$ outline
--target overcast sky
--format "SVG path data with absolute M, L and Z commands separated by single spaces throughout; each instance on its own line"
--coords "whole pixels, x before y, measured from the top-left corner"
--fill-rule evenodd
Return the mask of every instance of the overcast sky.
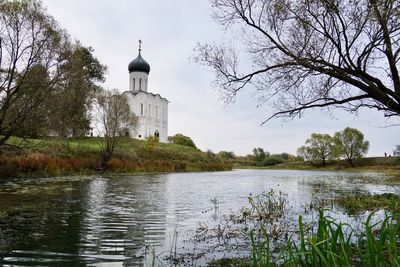
M 204 43 L 220 42 L 225 31 L 211 19 L 211 6 L 208 0 L 171 0 L 167 1 L 155 0 L 70 0 L 66 1 L 54 0 L 42 0 L 48 11 L 69 33 L 73 39 L 80 40 L 83 45 L 93 47 L 95 56 L 104 64 L 108 66 L 107 80 L 104 85 L 108 89 L 116 88 L 121 92 L 129 89 L 128 63 L 138 55 L 138 40 L 143 39 L 142 55 L 151 66 L 149 81 L 149 92 L 158 93 L 169 100 L 169 135 L 180 133 L 190 136 L 201 150 L 210 149 L 215 152 L 223 150 L 233 151 L 239 155 L 249 154 L 254 147 L 261 147 L 272 153 L 286 152 L 295 154 L 298 147 L 304 144 L 306 138 L 315 132 L 332 134 L 349 126 L 357 128 L 362 131 L 370 142 L 370 156 L 381 156 L 386 152 L 391 153 L 395 145 L 400 143 L 400 126 L 384 128 L 389 122 L 385 121 L 381 113 L 374 111 L 364 111 L 355 116 L 336 110 L 333 115 L 326 111 L 313 110 L 306 113 L 304 117 L 284 123 L 279 119 L 260 125 L 271 112 L 267 105 L 259 106 L 252 90 L 241 92 L 235 102 L 227 105 L 220 101 L 218 91 L 212 88 L 213 72 L 190 61 L 194 54 L 193 50 L 197 42 Z

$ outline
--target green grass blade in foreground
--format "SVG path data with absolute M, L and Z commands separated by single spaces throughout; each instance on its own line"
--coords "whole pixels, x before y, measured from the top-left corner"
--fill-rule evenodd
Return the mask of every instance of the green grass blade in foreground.
M 304 230 L 303 218 L 299 215 L 299 240 L 294 240 L 293 236 L 289 238 L 285 246 L 281 248 L 281 255 L 275 260 L 271 258 L 270 243 L 268 236 L 264 231 L 265 241 L 256 243 L 253 231 L 251 235 L 252 241 L 252 266 L 274 266 L 278 265 L 287 266 L 378 266 L 400 266 L 400 260 L 398 255 L 400 250 L 400 243 L 398 239 L 400 231 L 398 219 L 398 216 L 385 213 L 380 222 L 372 223 L 378 215 L 374 212 L 369 215 L 364 224 L 364 230 L 360 233 L 356 233 L 354 229 L 349 225 L 335 222 L 335 220 L 325 214 L 321 209 L 318 216 L 318 223 L 316 235 L 307 236 Z

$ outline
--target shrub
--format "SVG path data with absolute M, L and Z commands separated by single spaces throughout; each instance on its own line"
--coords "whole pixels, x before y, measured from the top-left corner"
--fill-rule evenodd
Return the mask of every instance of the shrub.
M 233 151 L 220 151 L 218 154 L 219 157 L 225 160 L 235 159 L 236 157 L 236 156 Z
M 178 133 L 173 136 L 168 137 L 168 139 L 171 143 L 180 145 L 192 147 L 196 149 L 198 149 L 197 148 L 192 139 L 189 137 Z
M 263 162 L 263 166 L 268 166 L 275 165 L 285 162 L 285 160 L 279 156 L 275 155 L 273 155 L 271 156 L 266 158 Z
M 265 160 L 266 158 L 270 156 L 270 153 L 265 151 L 261 148 L 254 148 L 253 151 L 254 158 L 255 160 L 256 166 L 261 166 Z
M 159 139 L 158 138 L 153 136 L 148 136 L 150 137 L 146 138 L 145 146 L 145 150 L 149 153 L 153 153 L 156 146 L 159 141 Z

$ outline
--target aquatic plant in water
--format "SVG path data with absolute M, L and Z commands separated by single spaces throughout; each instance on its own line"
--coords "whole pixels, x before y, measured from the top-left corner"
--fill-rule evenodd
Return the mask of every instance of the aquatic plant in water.
M 280 192 L 276 192 L 272 190 L 254 196 L 250 195 L 248 198 L 249 205 L 240 209 L 239 211 L 232 211 L 228 214 L 221 217 L 219 222 L 216 225 L 210 226 L 200 222 L 194 239 L 196 243 L 206 244 L 209 251 L 224 251 L 224 254 L 235 252 L 238 248 L 251 247 L 251 241 L 249 237 L 249 232 L 252 228 L 255 233 L 254 238 L 260 239 L 262 235 L 260 231 L 267 233 L 275 242 L 280 243 L 285 242 L 290 229 L 289 224 L 291 220 L 286 219 L 291 213 L 288 204 L 287 195 Z M 217 203 L 216 199 L 212 199 L 211 203 Z
M 378 223 L 372 223 L 375 213 L 371 213 L 366 220 L 364 230 L 357 234 L 349 224 L 343 224 L 326 215 L 323 210 L 319 210 L 317 230 L 310 235 L 306 235 L 304 228 L 303 219 L 301 215 L 299 216 L 298 227 L 299 234 L 297 239 L 291 238 L 287 241 L 286 245 L 280 248 L 279 257 L 273 258 L 270 246 L 270 237 L 265 233 L 263 242 L 256 242 L 253 231 L 251 235 L 252 245 L 252 266 L 361 266 L 400 266 L 400 262 L 399 255 L 400 251 L 399 234 L 399 216 L 386 213 L 384 218 Z
M 287 206 L 287 195 L 283 194 L 280 190 L 277 195 L 272 189 L 268 192 L 266 192 L 254 197 L 250 196 L 249 195 L 248 200 L 251 206 L 250 214 L 260 220 L 265 221 L 270 221 L 282 217 Z
M 335 203 L 344 208 L 348 214 L 358 214 L 368 210 L 382 209 L 383 208 L 390 211 L 394 213 L 400 212 L 400 196 L 395 194 L 388 193 L 380 194 L 371 194 L 355 194 L 342 196 L 335 199 Z
M 300 210 L 293 210 L 288 201 L 286 194 L 272 190 L 253 196 L 248 196 L 248 205 L 221 217 L 219 222 L 215 225 L 199 224 L 194 240 L 202 249 L 200 253 L 187 255 L 193 257 L 201 257 L 207 251 L 215 254 L 221 252 L 226 258 L 209 262 L 209 266 L 400 266 L 399 256 L 400 250 L 399 236 L 400 232 L 398 221 L 400 217 L 397 212 L 399 203 L 391 203 L 392 208 L 386 206 L 375 206 L 381 210 L 371 213 L 365 220 L 360 217 L 347 217 L 347 222 L 343 223 L 336 219 L 340 215 L 335 213 L 336 198 L 312 198 L 310 203 L 301 205 Z M 217 207 L 218 200 L 214 198 L 209 201 Z M 186 255 L 174 255 L 174 259 L 183 259 Z M 249 249 L 247 253 L 243 253 L 244 249 Z M 330 209 L 321 209 L 325 207 L 330 207 Z M 169 259 L 175 263 L 179 261 Z

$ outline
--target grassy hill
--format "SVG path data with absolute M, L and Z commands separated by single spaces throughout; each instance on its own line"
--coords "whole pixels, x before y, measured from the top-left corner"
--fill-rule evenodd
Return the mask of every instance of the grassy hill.
M 46 139 L 34 139 L 24 140 L 17 138 L 12 138 L 9 143 L 7 149 L 3 149 L 0 153 L 0 177 L 31 176 L 50 176 L 65 175 L 79 173 L 95 173 L 99 167 L 102 138 L 98 137 L 85 138 L 65 139 L 58 139 L 54 138 Z M 207 152 L 203 152 L 194 148 L 175 144 L 157 143 L 153 148 L 145 141 L 122 137 L 119 141 L 119 145 L 112 160 L 107 164 L 107 170 L 114 172 L 164 172 L 187 171 L 208 171 L 231 170 L 231 165 L 223 161 L 214 154 Z

